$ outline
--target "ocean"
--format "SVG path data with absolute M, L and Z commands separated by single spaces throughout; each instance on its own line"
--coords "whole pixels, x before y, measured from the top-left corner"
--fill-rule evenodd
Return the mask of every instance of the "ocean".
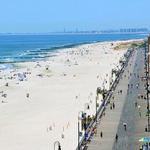
M 54 35 L 0 35 L 0 64 L 4 64 L 10 63 L 16 62 L 33 61 L 45 60 L 56 52 L 58 49 L 61 50 L 61 48 L 71 47 L 82 44 L 86 43 L 90 43 L 106 41 L 124 40 L 133 39 L 138 39 L 145 38 L 148 36 L 145 34 L 68 34 L 63 35 L 61 34 L 59 34 Z M 4 65 L 1 67 L 0 68 L 4 67 Z

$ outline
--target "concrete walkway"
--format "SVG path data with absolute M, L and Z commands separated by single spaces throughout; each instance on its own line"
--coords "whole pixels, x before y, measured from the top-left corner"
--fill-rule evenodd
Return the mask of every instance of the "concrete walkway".
M 115 150 L 115 149 L 130 150 L 139 150 L 142 143 L 139 142 L 139 139 L 143 137 L 148 135 L 148 133 L 144 131 L 147 124 L 146 109 L 147 103 L 146 99 L 144 99 L 146 96 L 146 92 L 145 87 L 146 81 L 142 81 L 141 78 L 138 78 L 137 75 L 139 75 L 139 77 L 143 77 L 145 75 L 144 66 L 144 51 L 142 50 L 138 50 L 138 56 L 137 54 L 136 64 L 134 67 L 134 72 L 129 83 L 134 85 L 133 86 L 132 90 L 130 87 L 130 94 L 126 96 L 126 100 L 124 106 L 117 132 L 119 136 L 119 139 L 117 143 L 114 143 L 113 148 Z M 123 121 L 127 123 L 127 130 L 126 132 L 122 129 L 123 125 Z M 137 106 L 135 105 L 137 102 Z
M 110 149 L 117 150 L 138 150 L 140 145 L 138 141 L 141 137 L 146 135 L 147 133 L 144 132 L 145 126 L 147 121 L 145 116 L 146 108 L 146 100 L 142 99 L 138 99 L 138 95 L 140 94 L 145 96 L 145 90 L 144 86 L 145 82 L 141 81 L 140 77 L 145 75 L 144 74 L 144 51 L 139 49 L 138 51 L 134 51 L 133 55 L 130 60 L 126 69 L 122 76 L 122 78 L 113 94 L 113 96 L 111 99 L 111 103 L 115 103 L 115 109 L 110 109 L 110 104 L 106 107 L 105 114 L 99 121 L 98 125 L 97 126 L 97 134 L 92 137 L 91 142 L 86 146 L 88 146 L 87 150 L 112 150 Z M 127 131 L 124 130 L 123 122 L 127 124 Z M 118 137 L 118 141 L 116 143 L 115 139 L 117 133 Z M 103 137 L 101 139 L 100 133 L 102 132 L 103 133 Z M 118 92 L 118 91 L 122 90 L 122 94 Z M 128 84 L 130 85 L 128 91 Z M 137 103 L 137 107 L 135 107 L 136 102 Z M 133 84 L 133 87 L 131 87 L 131 84 Z

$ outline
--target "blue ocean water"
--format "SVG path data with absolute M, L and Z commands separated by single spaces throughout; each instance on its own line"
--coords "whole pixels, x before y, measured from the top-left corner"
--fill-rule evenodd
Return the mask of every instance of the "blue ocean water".
M 145 34 L 81 34 L 59 35 L 55 34 L 57 35 L 0 35 L 0 63 L 20 62 L 21 61 L 34 61 L 38 60 L 45 59 L 50 55 L 48 54 L 53 54 L 53 52 L 59 49 L 66 47 L 71 47 L 79 44 L 96 42 L 101 41 L 108 41 L 121 40 L 134 39 L 145 38 L 148 36 Z

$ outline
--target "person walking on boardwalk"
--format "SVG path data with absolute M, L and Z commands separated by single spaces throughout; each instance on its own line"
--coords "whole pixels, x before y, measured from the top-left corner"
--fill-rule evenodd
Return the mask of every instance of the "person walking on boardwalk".
M 139 83 L 137 83 L 136 86 L 137 90 L 139 86 Z
M 138 110 L 140 111 L 141 110 L 141 106 L 139 104 L 138 106 Z
M 141 111 L 139 111 L 139 115 L 141 118 Z
M 128 89 L 130 86 L 130 84 L 128 84 Z
M 129 87 L 127 90 L 127 95 L 129 95 Z
M 116 134 L 115 139 L 116 143 L 118 140 L 118 134 Z
M 113 101 L 114 100 L 114 96 L 112 96 Z
M 100 135 L 101 139 L 103 136 L 103 132 L 101 130 Z
M 115 104 L 114 101 L 112 107 L 113 105 L 113 109 L 115 109 Z
M 122 94 L 122 90 L 120 90 L 120 94 Z
M 127 129 L 127 123 L 124 122 L 123 124 L 125 132 Z

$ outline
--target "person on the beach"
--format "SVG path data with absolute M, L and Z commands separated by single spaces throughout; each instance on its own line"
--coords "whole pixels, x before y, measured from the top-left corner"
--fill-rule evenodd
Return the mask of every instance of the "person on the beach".
M 61 147 L 59 143 L 58 148 L 58 150 L 61 150 Z
M 7 96 L 8 95 L 4 93 L 3 95 L 2 93 L 2 97 L 6 98 Z
M 27 92 L 26 97 L 29 98 L 29 93 L 28 94 Z
M 4 85 L 8 87 L 8 82 Z
M 64 139 L 64 134 L 63 135 L 62 133 L 61 138 Z

